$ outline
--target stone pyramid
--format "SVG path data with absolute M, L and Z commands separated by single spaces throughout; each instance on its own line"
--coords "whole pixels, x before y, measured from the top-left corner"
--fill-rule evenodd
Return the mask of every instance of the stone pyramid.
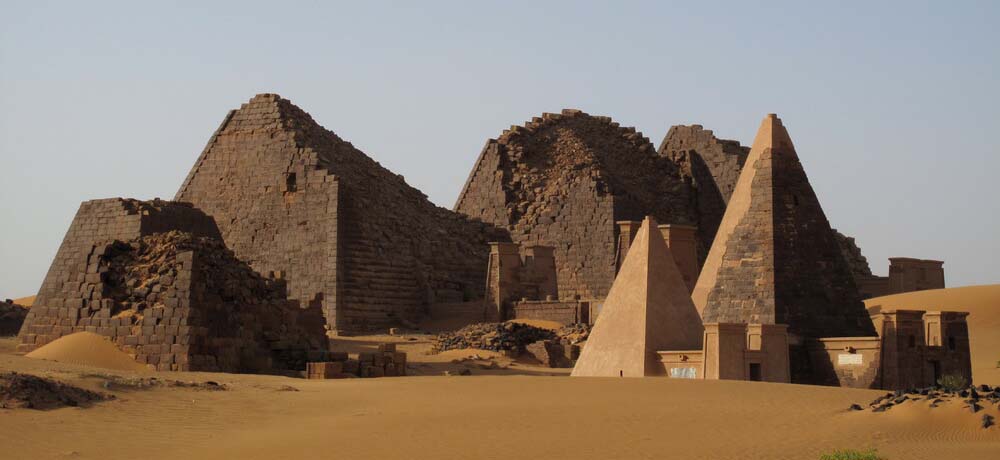
M 669 250 L 657 228 L 655 218 L 647 217 L 634 240 L 615 280 L 588 341 L 572 373 L 573 376 L 639 377 L 660 374 L 657 351 L 665 350 L 697 350 L 701 348 L 703 328 L 697 312 L 688 294 L 686 286 Z
M 262 274 L 275 273 L 287 282 L 288 297 L 305 305 L 320 305 L 332 331 L 355 333 L 380 330 L 420 319 L 430 304 L 472 300 L 485 290 L 488 242 L 510 240 L 506 233 L 433 205 L 424 194 L 348 142 L 317 123 L 308 113 L 276 94 L 260 94 L 227 116 L 210 140 L 176 195 L 176 200 L 190 203 L 214 219 L 228 248 Z
M 546 113 L 520 126 L 513 126 L 495 139 L 487 140 L 455 205 L 455 210 L 472 218 L 509 230 L 513 243 L 554 246 L 559 297 L 605 298 L 616 276 L 618 230 L 616 221 L 637 221 L 650 214 L 665 223 L 696 224 L 690 187 L 682 178 L 674 161 L 656 154 L 653 144 L 635 128 L 622 126 L 608 117 L 592 115 L 568 108 L 560 113 Z
M 805 337 L 874 336 L 875 331 L 863 305 L 849 267 L 840 250 L 835 236 L 803 169 L 789 136 L 777 115 L 769 114 L 762 122 L 692 296 L 704 322 L 788 324 L 790 333 Z

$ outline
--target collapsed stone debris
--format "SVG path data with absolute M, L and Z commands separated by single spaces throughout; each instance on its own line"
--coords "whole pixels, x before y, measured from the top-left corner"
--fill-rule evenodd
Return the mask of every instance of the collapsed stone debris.
M 70 385 L 54 380 L 33 375 L 13 372 L 0 373 L 0 409 L 16 409 L 20 408 L 40 410 L 48 410 L 63 407 L 88 407 L 94 403 L 114 399 L 114 396 L 95 392 Z
M 886 394 L 872 401 L 863 407 L 859 404 L 852 404 L 849 410 L 856 411 L 867 410 L 876 413 L 885 412 L 902 405 L 919 404 L 932 409 L 937 408 L 943 405 L 959 404 L 971 414 L 978 417 L 978 413 L 987 405 L 994 406 L 1000 405 L 1000 387 L 993 387 L 984 384 L 977 387 L 972 387 L 961 389 L 948 389 L 937 386 L 915 389 L 897 390 Z M 985 413 L 980 416 L 982 428 L 987 429 L 994 425 L 994 416 Z
M 516 322 L 506 322 L 502 323 L 479 323 L 470 325 L 456 331 L 439 334 L 434 341 L 434 348 L 437 352 L 455 349 L 465 349 L 469 348 L 496 351 L 523 351 L 525 346 L 540 340 L 551 340 L 556 338 L 556 334 L 552 331 Z
M 63 335 L 84 331 L 105 335 L 139 362 L 161 370 L 192 370 L 238 372 L 276 372 L 300 369 L 312 358 L 324 356 L 328 347 L 319 309 L 302 309 L 286 300 L 283 280 L 264 278 L 236 259 L 220 240 L 176 231 L 168 231 L 126 241 L 115 240 L 93 247 L 66 271 L 67 277 L 60 292 L 48 292 L 31 311 L 20 336 L 19 351 L 30 351 Z
M 553 248 L 559 298 L 604 298 L 615 276 L 617 239 L 616 221 L 635 220 L 651 215 L 666 223 L 695 223 L 688 186 L 682 181 L 675 164 L 657 153 L 647 138 L 633 128 L 622 127 L 608 117 L 593 116 L 578 110 L 567 109 L 558 114 L 546 113 L 520 126 L 513 126 L 496 139 L 489 140 L 483 149 L 455 205 L 458 212 L 508 230 L 512 241 L 526 246 L 539 245 Z
M 4 301 L 0 302 L 0 336 L 7 336 L 16 335 L 19 331 L 30 308 L 15 303 L 9 298 Z

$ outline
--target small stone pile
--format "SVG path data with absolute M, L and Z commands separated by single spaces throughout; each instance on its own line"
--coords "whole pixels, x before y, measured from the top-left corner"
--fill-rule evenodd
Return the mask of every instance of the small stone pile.
M 13 372 L 0 373 L 0 409 L 12 409 L 23 408 L 41 410 L 46 410 L 64 407 L 88 407 L 91 403 L 113 399 L 115 396 L 98 393 L 62 383 L 57 381 L 32 375 Z
M 971 414 L 977 414 L 988 406 L 997 406 L 1000 410 L 1000 386 L 994 387 L 984 384 L 977 387 L 973 387 L 957 390 L 951 390 L 935 387 L 917 389 L 899 390 L 885 394 L 869 403 L 867 409 L 877 413 L 887 411 L 896 406 L 904 404 L 928 403 L 930 408 L 934 408 L 951 401 L 961 401 Z M 984 429 L 995 425 L 995 420 L 992 415 L 984 413 L 981 418 Z M 849 409 L 856 411 L 867 410 L 858 404 L 853 404 Z
M 329 361 L 308 363 L 305 375 L 307 379 L 334 379 L 360 377 L 366 378 L 406 376 L 407 353 L 397 351 L 394 343 L 380 343 L 377 352 L 366 352 L 358 353 L 358 360 L 350 359 L 347 353 L 339 352 L 329 352 Z
M 7 299 L 0 303 L 0 336 L 9 336 L 16 335 L 20 329 L 24 320 L 28 313 L 28 308 L 15 303 L 11 299 Z
M 527 345 L 542 340 L 552 340 L 557 338 L 555 333 L 549 330 L 514 322 L 506 322 L 504 323 L 479 323 L 469 325 L 457 331 L 439 334 L 434 341 L 434 350 L 438 352 L 447 350 L 471 348 L 495 351 L 523 351 Z
M 576 323 L 574 324 L 564 326 L 556 331 L 556 335 L 564 342 L 571 344 L 578 344 L 587 340 L 593 326 L 583 323 Z

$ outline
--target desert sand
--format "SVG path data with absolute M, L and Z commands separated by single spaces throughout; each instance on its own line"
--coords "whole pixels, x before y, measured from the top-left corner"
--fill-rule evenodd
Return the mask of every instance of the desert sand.
M 35 296 L 26 296 L 28 297 L 23 297 L 15 299 L 13 299 L 15 303 L 24 306 L 32 306 L 35 298 Z
M 689 381 L 662 379 L 566 378 L 565 370 L 543 368 L 506 360 L 498 354 L 477 350 L 455 350 L 437 355 L 422 355 L 430 346 L 425 337 L 375 337 L 335 338 L 335 349 L 369 350 L 381 341 L 394 340 L 411 355 L 411 377 L 312 381 L 287 377 L 204 373 L 128 372 L 29 358 L 13 354 L 14 339 L 0 339 L 0 368 L 51 377 L 94 390 L 114 393 L 118 398 L 86 409 L 66 408 L 49 411 L 0 410 L 0 433 L 18 433 L 4 438 L 1 458 L 305 458 L 320 457 L 362 459 L 425 458 L 503 458 L 595 459 L 624 458 L 749 459 L 809 459 L 839 448 L 876 448 L 888 459 L 993 459 L 1000 450 L 1000 429 L 982 430 L 977 417 L 957 405 L 931 409 L 917 405 L 880 414 L 846 410 L 853 402 L 864 405 L 884 392 L 879 391 L 731 381 Z M 106 389 L 104 383 L 112 376 L 221 382 L 229 391 L 168 387 L 138 390 Z M 442 370 L 469 368 L 473 376 L 441 376 Z M 500 368 L 483 369 L 488 362 L 501 362 Z M 1000 417 L 996 406 L 983 410 Z
M 1000 428 L 981 429 L 982 413 L 1000 418 L 999 408 L 991 405 L 974 415 L 957 401 L 932 410 L 924 402 L 901 406 L 884 413 L 848 411 L 850 404 L 865 405 L 884 391 L 733 381 L 693 381 L 662 379 L 566 378 L 568 369 L 550 369 L 483 350 L 454 350 L 430 355 L 431 335 L 336 337 L 331 348 L 352 353 L 374 350 L 379 342 L 394 342 L 409 355 L 409 377 L 313 381 L 279 376 L 156 372 L 145 370 L 99 336 L 75 333 L 23 357 L 14 352 L 14 338 L 0 338 L 0 370 L 32 373 L 115 395 L 117 399 L 85 408 L 66 408 L 49 411 L 0 410 L 0 433 L 18 433 L 4 438 L 0 458 L 300 458 L 321 457 L 363 459 L 424 458 L 547 458 L 551 459 L 664 458 L 707 459 L 814 459 L 836 449 L 876 449 L 886 459 L 991 459 L 1000 457 Z M 975 377 L 978 383 L 1000 384 L 996 352 L 1000 346 L 1000 285 L 918 292 L 868 300 L 869 308 L 939 308 L 969 311 Z M 139 390 L 105 383 L 114 377 L 221 382 L 228 391 L 163 386 Z M 535 326 L 557 326 L 531 321 Z M 465 369 L 473 375 L 458 376 Z
M 874 298 L 865 301 L 869 311 L 884 309 L 951 310 L 969 312 L 968 322 L 970 333 L 973 380 L 977 383 L 985 383 L 993 385 L 1000 385 L 1000 330 L 1000 285 L 983 285 L 921 291 Z
M 86 332 L 79 332 L 62 337 L 35 350 L 25 355 L 29 358 L 56 361 L 65 363 L 96 367 L 114 370 L 133 371 L 137 372 L 147 370 L 145 366 L 137 362 L 130 356 L 119 349 L 107 339 L 97 334 Z

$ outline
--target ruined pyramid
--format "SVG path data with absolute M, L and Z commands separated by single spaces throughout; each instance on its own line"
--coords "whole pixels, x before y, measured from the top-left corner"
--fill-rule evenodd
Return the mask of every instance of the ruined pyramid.
M 849 267 L 840 250 L 835 236 L 803 169 L 789 136 L 777 115 L 769 114 L 762 122 L 692 296 L 704 322 L 788 324 L 790 333 L 803 337 L 874 336 L 875 331 L 862 303 Z
M 572 372 L 572 376 L 641 377 L 663 373 L 656 352 L 663 350 L 699 350 L 701 346 L 703 328 L 696 309 L 688 295 L 687 288 L 669 250 L 657 228 L 657 222 L 653 217 L 646 217 L 605 300 L 602 310 L 586 345 Z
M 488 241 L 508 241 L 506 233 L 434 205 L 424 194 L 348 142 L 318 124 L 308 113 L 276 94 L 260 94 L 228 115 L 211 138 L 176 195 L 176 200 L 193 204 L 215 220 L 227 246 L 261 274 L 275 273 L 287 282 L 289 298 L 303 305 L 321 305 L 331 330 L 351 333 L 379 330 L 419 319 L 433 303 L 472 301 L 485 290 Z
M 590 115 L 578 110 L 567 109 L 559 113 L 546 113 L 520 126 L 513 126 L 496 139 L 490 139 L 483 149 L 455 205 L 455 211 L 508 230 L 515 243 L 553 246 L 555 253 L 559 297 L 606 298 L 616 273 L 618 232 L 617 221 L 639 221 L 648 214 L 668 224 L 695 224 L 690 188 L 682 179 L 675 164 L 667 158 L 657 155 L 651 142 L 634 128 L 621 126 L 608 117 Z

